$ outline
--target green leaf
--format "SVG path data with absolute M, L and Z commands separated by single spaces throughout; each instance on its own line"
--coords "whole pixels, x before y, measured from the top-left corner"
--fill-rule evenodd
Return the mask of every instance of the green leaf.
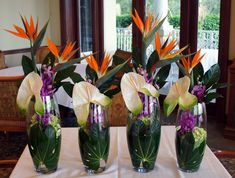
M 104 94 L 110 98 L 111 98 L 115 95 L 120 92 L 120 87 L 117 87 L 117 88 L 110 90 L 106 91 Z
M 145 46 L 149 46 L 149 44 L 153 41 L 155 34 L 160 28 L 164 22 L 167 17 L 168 16 L 165 17 L 160 21 L 158 25 L 153 28 L 144 38 L 143 43 L 144 41 Z
M 181 73 L 185 76 L 187 76 L 191 78 L 190 74 L 186 71 L 184 67 L 180 62 L 176 62 L 177 65 Z
M 204 84 L 206 87 L 207 88 L 211 87 L 211 86 L 219 81 L 220 77 L 220 68 L 218 64 L 216 64 L 212 66 L 205 74 L 202 79 L 203 86 Z
M 77 63 L 79 63 L 84 59 L 94 54 L 90 54 L 90 55 L 74 59 L 72 59 L 69 61 L 65 63 L 60 64 L 55 67 L 55 71 L 60 71 L 65 69 Z
M 207 104 L 214 99 L 218 98 L 223 97 L 223 96 L 215 92 L 210 93 L 206 94 L 206 96 L 204 98 L 206 104 Z
M 169 74 L 171 67 L 171 65 L 167 65 L 163 67 L 154 75 L 154 83 L 158 84 L 162 82 L 166 82 L 165 81 L 167 78 Z
M 70 77 L 74 83 L 78 83 L 82 81 L 84 81 L 84 80 L 79 73 L 78 73 L 75 72 L 71 74 Z
M 133 54 L 133 61 L 132 59 L 133 64 L 137 70 L 137 66 L 138 68 L 141 64 L 142 66 L 141 59 L 141 53 L 139 48 L 138 47 L 134 47 L 133 45 L 132 56 Z
M 61 81 L 71 76 L 74 71 L 76 67 L 77 66 L 73 65 L 63 70 L 57 72 L 55 76 L 54 81 L 57 82 Z
M 113 58 L 113 64 L 115 64 L 115 66 L 116 66 L 125 62 L 127 60 L 125 59 L 124 59 L 116 55 L 114 55 Z M 129 65 L 125 65 L 122 69 L 123 72 L 128 73 L 126 72 L 131 72 L 132 70 Z
M 211 88 L 210 89 L 210 90 L 213 89 L 225 88 L 230 86 L 230 84 L 226 83 L 217 83 L 213 84 Z
M 43 64 L 50 65 L 52 68 L 54 66 L 56 59 L 54 55 L 53 55 L 50 51 L 44 59 L 42 63 L 43 66 Z
M 86 70 L 86 77 L 92 81 L 92 82 L 97 80 L 98 78 L 96 71 L 92 69 L 89 65 L 87 65 Z
M 74 85 L 70 83 L 66 83 L 68 82 L 65 83 L 62 85 L 66 93 L 72 98 L 72 94 Z
M 35 166 L 39 168 L 40 164 L 45 165 L 45 169 L 51 170 L 51 171 L 57 168 L 59 158 L 61 143 L 61 135 L 57 136 L 58 129 L 57 131 L 52 125 L 48 125 L 45 129 L 43 125 L 38 122 L 37 123 L 31 126 L 30 128 L 28 140 L 29 148 L 33 161 Z
M 157 61 L 156 66 L 156 68 L 159 68 L 170 64 L 176 62 L 181 59 L 185 57 L 186 56 L 180 55 L 177 56 L 173 58 L 166 59 Z
M 100 125 L 98 124 L 92 124 L 89 129 L 84 128 L 80 128 L 79 131 L 79 143 L 80 151 L 83 163 L 89 169 L 96 171 L 99 169 L 100 165 L 100 161 L 107 161 L 108 157 L 110 141 L 109 129 L 108 128 L 104 128 L 100 129 Z
M 46 31 L 49 21 L 49 19 L 42 29 L 38 35 L 37 39 L 36 40 L 33 45 L 32 51 L 33 55 L 35 55 L 42 42 L 45 35 Z
M 151 72 L 155 72 L 153 70 L 157 69 L 156 68 L 156 64 L 159 60 L 159 56 L 156 50 L 154 51 L 153 52 L 150 56 L 147 63 L 146 68 L 146 69 L 149 75 L 150 74 L 151 76 Z
M 109 71 L 102 77 L 96 81 L 96 87 L 98 88 L 102 86 L 104 84 L 112 77 L 118 72 L 127 64 L 129 60 L 128 60 L 123 63 L 117 66 L 111 70 Z
M 30 72 L 34 71 L 33 63 L 32 60 L 28 57 L 24 55 L 22 57 L 22 65 L 24 73 L 25 76 L 29 74 Z
M 199 82 L 197 81 L 202 81 L 202 78 L 204 74 L 204 70 L 202 65 L 199 61 L 199 64 L 195 67 L 193 68 L 193 72 L 194 84 L 197 84 Z

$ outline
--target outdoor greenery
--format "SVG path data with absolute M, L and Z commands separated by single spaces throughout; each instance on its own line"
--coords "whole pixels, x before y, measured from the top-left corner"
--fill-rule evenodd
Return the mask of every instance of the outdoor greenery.
M 119 28 L 125 28 L 129 26 L 131 24 L 132 20 L 131 15 L 129 14 L 124 14 L 126 15 L 117 16 L 116 19 L 116 26 Z

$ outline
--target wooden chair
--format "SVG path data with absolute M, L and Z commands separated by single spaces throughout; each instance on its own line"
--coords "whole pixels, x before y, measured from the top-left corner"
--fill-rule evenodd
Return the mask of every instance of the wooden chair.
M 109 113 L 110 123 L 111 126 L 125 126 L 127 122 L 128 112 L 128 111 L 126 107 L 121 93 L 117 93 L 119 94 L 114 95 L 112 101 L 112 105 L 108 113 Z M 124 51 L 118 49 L 115 53 L 114 55 L 118 56 L 120 58 L 125 59 L 123 60 L 128 60 L 132 55 L 130 52 Z M 123 73 L 119 73 L 118 76 L 120 75 L 120 77 L 121 77 Z
M 2 51 L 0 49 L 0 69 L 3 69 L 7 67 L 5 63 L 5 57 Z
M 11 77 L 0 77 L 0 94 L 1 92 L 0 99 L 0 106 L 1 104 L 0 111 L 0 131 L 11 132 L 26 131 L 26 120 L 25 116 L 21 114 L 16 104 L 16 98 L 19 86 L 23 78 L 23 76 L 13 76 Z

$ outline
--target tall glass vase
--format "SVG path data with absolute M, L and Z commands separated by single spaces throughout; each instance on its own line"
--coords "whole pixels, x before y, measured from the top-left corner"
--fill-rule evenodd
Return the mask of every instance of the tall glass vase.
M 58 106 L 52 94 L 47 96 L 41 96 L 43 101 L 44 109 L 44 115 L 39 115 L 34 112 L 34 102 L 31 102 L 27 122 L 28 146 L 36 171 L 44 174 L 53 172 L 57 169 L 60 152 L 61 144 L 61 134 L 60 117 L 59 113 Z
M 198 103 L 198 104 L 191 108 L 192 109 L 185 110 L 179 109 L 178 112 L 176 124 L 176 140 L 175 140 L 177 160 L 179 169 L 185 172 L 194 172 L 198 170 L 202 161 L 204 155 L 204 151 L 206 146 L 206 142 L 207 132 L 206 126 L 207 122 L 206 107 L 204 103 Z
M 132 114 L 134 113 L 129 112 L 127 130 L 127 138 L 129 151 L 133 167 L 138 172 L 142 172 L 142 173 L 151 171 L 154 167 L 157 156 L 160 140 L 161 131 L 160 114 L 160 108 L 159 103 L 157 98 L 150 97 L 146 95 L 141 94 L 141 99 L 143 103 L 143 109 L 141 113 L 137 115 Z
M 81 156 L 83 163 L 88 174 L 94 174 L 99 173 L 105 170 L 109 152 L 110 139 L 109 128 L 109 123 L 108 121 L 106 109 L 99 105 L 94 104 L 90 104 L 90 110 L 86 126 L 82 127 L 79 128 L 79 144 Z

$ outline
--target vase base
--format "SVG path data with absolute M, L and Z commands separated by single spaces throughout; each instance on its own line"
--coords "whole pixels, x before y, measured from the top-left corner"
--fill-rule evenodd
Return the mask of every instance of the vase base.
M 179 170 L 183 172 L 190 173 L 192 173 L 198 171 L 199 167 L 193 169 L 189 169 L 181 168 L 179 166 Z
M 143 167 L 134 167 L 134 170 L 137 172 L 142 173 L 146 173 L 151 171 L 153 169 L 147 169 Z
M 87 168 L 85 168 L 88 175 L 92 175 L 100 173 L 104 171 L 105 169 L 105 167 L 101 167 L 96 170 L 94 170 Z
M 36 171 L 36 172 L 44 174 L 49 174 L 55 172 L 57 169 L 57 167 L 53 169 L 49 170 L 45 167 L 39 167 L 41 168 L 37 168 Z

